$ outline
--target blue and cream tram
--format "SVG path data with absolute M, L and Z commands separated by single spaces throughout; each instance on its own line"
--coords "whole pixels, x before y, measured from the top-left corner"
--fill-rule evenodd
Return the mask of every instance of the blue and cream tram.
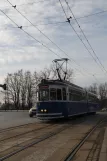
M 92 93 L 87 92 L 82 88 L 76 85 L 64 80 L 46 80 L 44 78 L 38 86 L 38 93 L 37 112 L 37 117 L 40 119 L 52 119 L 63 118 L 67 118 L 75 115 L 79 115 L 89 113 L 96 113 L 99 107 L 98 106 L 98 100 L 96 95 Z

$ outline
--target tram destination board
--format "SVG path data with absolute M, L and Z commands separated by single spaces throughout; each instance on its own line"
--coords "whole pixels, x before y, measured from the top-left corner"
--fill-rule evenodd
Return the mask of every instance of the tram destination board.
M 50 87 L 47 85 L 43 85 L 45 86 L 39 86 L 40 89 L 46 89 Z

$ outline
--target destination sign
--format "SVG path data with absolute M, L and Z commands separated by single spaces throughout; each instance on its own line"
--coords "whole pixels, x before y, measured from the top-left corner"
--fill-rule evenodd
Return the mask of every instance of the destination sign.
M 46 89 L 50 87 L 46 86 L 41 86 L 38 88 L 42 89 Z

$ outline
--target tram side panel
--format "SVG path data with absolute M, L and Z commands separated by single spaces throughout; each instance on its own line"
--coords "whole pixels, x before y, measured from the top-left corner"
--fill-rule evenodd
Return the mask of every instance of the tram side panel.
M 87 103 L 85 102 L 71 101 L 73 102 L 68 102 L 68 117 L 75 115 L 84 114 L 88 112 L 88 110 Z
M 87 104 L 89 113 L 94 113 L 98 111 L 99 109 L 99 102 L 98 98 L 93 95 L 89 93 L 87 95 Z
M 44 118 L 42 117 L 47 118 L 64 118 L 62 117 L 66 118 L 71 116 L 83 114 L 88 113 L 93 113 L 97 111 L 98 111 L 99 108 L 97 103 L 85 102 L 81 102 L 71 101 L 72 102 L 63 101 L 65 102 L 61 101 L 54 101 L 56 102 L 52 101 L 53 102 L 46 101 L 48 102 L 38 102 L 37 107 L 37 113 L 39 117 Z
M 88 113 L 88 109 L 87 104 L 86 102 L 78 102 L 74 101 L 73 103 L 73 101 L 71 102 L 63 101 L 65 102 L 61 101 L 57 101 L 53 102 L 54 101 L 50 102 L 52 101 L 48 102 L 50 101 L 46 102 L 38 102 L 37 107 L 37 115 L 38 113 L 40 117 L 57 117 L 55 118 L 65 117 L 65 118 L 75 115 L 83 114 Z
M 94 113 L 98 111 L 99 109 L 99 104 L 98 103 L 88 102 L 88 109 L 89 113 Z

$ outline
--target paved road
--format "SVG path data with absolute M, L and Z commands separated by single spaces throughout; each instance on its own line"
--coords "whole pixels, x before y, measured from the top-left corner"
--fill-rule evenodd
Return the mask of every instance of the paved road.
M 13 126 L 17 126 L 18 125 L 30 123 L 34 122 L 38 122 L 37 118 L 36 117 L 30 118 L 28 114 L 28 112 L 0 112 L 0 129 L 9 127 Z
M 104 114 L 107 118 L 107 113 L 103 112 L 96 115 L 93 115 L 85 116 L 75 119 L 70 122 L 69 123 L 69 128 L 65 128 L 66 129 L 61 132 L 56 134 L 56 135 L 49 138 L 37 144 L 33 145 L 33 147 L 29 147 L 29 148 L 5 160 L 12 161 L 60 161 L 58 160 L 63 161 L 66 156 L 70 153 L 74 146 L 78 144 L 80 141 L 86 134 L 96 123 L 99 119 L 103 118 Z M 29 127 L 25 127 L 20 130 L 10 131 L 3 135 L 1 133 L 0 139 L 5 139 L 6 139 L 4 142 L 0 142 L 0 157 L 4 156 L 4 155 L 9 153 L 11 151 L 19 149 L 21 144 L 21 148 L 26 145 L 34 141 L 34 143 L 37 136 L 37 142 L 38 140 L 38 135 L 40 139 L 41 138 L 44 137 L 44 133 L 46 136 L 54 131 L 54 135 L 57 130 L 57 129 L 63 127 L 63 124 L 58 123 L 58 124 L 54 126 L 46 127 L 36 133 L 36 131 L 34 133 L 34 131 L 25 135 L 20 135 L 15 138 L 12 138 L 17 132 L 17 135 L 22 133 L 23 132 L 29 131 Z M 105 124 L 99 127 L 86 141 L 78 152 L 75 157 L 75 161 L 84 161 L 92 159 L 94 160 L 98 160 L 97 156 L 99 156 L 99 154 L 101 146 L 101 142 L 104 136 L 104 129 L 107 125 L 105 121 Z M 12 112 L 9 113 L 1 113 L 6 116 L 6 114 L 7 114 L 8 122 L 12 123 L 12 119 L 15 119 L 15 116 L 17 116 L 15 124 L 20 122 L 18 121 L 20 120 L 24 121 L 27 123 L 28 120 L 32 120 L 37 121 L 36 118 L 29 118 L 27 112 L 13 112 L 14 116 L 13 118 Z M 38 126 L 36 122 L 34 127 L 34 125 L 33 124 L 32 129 L 30 127 L 30 131 L 35 128 L 36 129 L 36 124 L 38 128 Z M 107 161 L 107 158 L 105 157 L 106 160 L 103 160 L 102 155 L 101 157 L 101 161 L 106 161 Z M 104 143 L 104 147 L 102 150 L 103 154 L 105 149 L 105 144 Z M 66 123 L 65 122 L 64 127 L 65 127 Z M 11 138 L 7 139 L 9 137 L 11 137 Z
M 36 117 L 30 118 L 28 114 L 28 112 L 0 112 L 0 129 L 9 127 L 14 126 L 15 126 L 23 124 L 31 123 L 36 122 L 40 122 Z M 103 115 L 107 115 L 107 112 L 102 112 L 99 114 Z

